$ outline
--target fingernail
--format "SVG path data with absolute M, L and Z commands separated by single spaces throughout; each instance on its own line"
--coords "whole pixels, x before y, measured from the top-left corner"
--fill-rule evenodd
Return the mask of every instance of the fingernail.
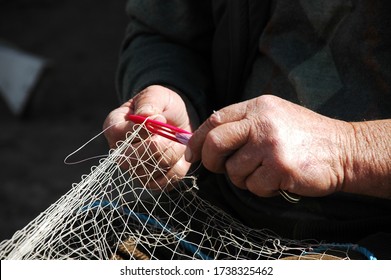
M 221 121 L 221 119 L 220 112 L 218 111 L 213 110 L 213 114 L 211 116 L 213 119 L 214 117 L 219 124 Z
M 189 147 L 186 147 L 185 154 L 185 159 L 187 162 L 191 162 L 192 158 L 192 153 Z

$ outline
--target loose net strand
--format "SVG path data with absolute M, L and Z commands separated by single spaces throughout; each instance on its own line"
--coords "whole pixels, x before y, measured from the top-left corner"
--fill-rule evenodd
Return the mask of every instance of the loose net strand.
M 252 229 L 244 225 L 197 195 L 197 182 L 195 177 L 167 179 L 167 184 L 160 190 L 147 189 L 146 184 L 164 176 L 166 170 L 159 167 L 159 162 L 163 159 L 154 153 L 152 135 L 146 136 L 145 126 L 136 124 L 133 131 L 114 149 L 110 150 L 107 156 L 100 159 L 98 164 L 92 167 L 90 173 L 81 177 L 81 181 L 72 185 L 69 191 L 22 229 L 16 232 L 11 238 L 0 243 L 0 259 L 96 259 L 100 260 L 141 259 L 253 259 L 349 259 L 352 251 L 357 252 L 368 258 L 375 258 L 372 253 L 354 244 L 325 243 L 308 240 L 296 240 L 284 239 L 267 229 Z M 126 163 L 127 169 L 120 167 Z

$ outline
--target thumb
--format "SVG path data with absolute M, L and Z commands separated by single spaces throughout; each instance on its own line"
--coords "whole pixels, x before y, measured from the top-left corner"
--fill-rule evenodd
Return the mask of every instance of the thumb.
M 145 89 L 133 98 L 133 104 L 134 114 L 140 115 L 146 117 L 151 117 L 156 120 L 183 128 L 188 128 L 189 121 L 185 105 L 181 97 L 175 92 L 170 89 L 161 86 L 153 85 L 155 86 L 150 86 Z
M 135 115 L 141 115 L 139 116 L 149 117 L 154 120 L 165 123 L 167 122 L 166 118 L 163 116 L 161 110 L 158 110 L 160 109 L 155 107 L 151 104 L 145 104 L 140 107 L 136 108 L 135 113 Z
M 163 113 L 169 99 L 166 96 L 167 94 L 164 88 L 159 86 L 150 86 L 142 91 L 137 95 L 133 98 L 134 104 L 134 110 L 135 114 L 145 116 L 150 116 Z
M 134 102 L 134 114 L 146 117 L 150 117 L 155 120 L 162 122 L 166 122 L 166 118 L 163 116 L 163 112 L 164 106 L 162 101 L 158 99 L 155 95 L 149 94 L 145 94 L 145 93 L 135 97 Z
M 135 114 L 137 115 L 148 116 L 159 114 L 163 113 L 162 112 L 161 108 L 154 106 L 154 104 L 148 103 L 142 103 L 140 104 L 136 104 L 135 110 Z

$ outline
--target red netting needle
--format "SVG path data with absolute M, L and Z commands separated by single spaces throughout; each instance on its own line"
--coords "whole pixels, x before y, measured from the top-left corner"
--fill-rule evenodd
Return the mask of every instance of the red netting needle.
M 192 133 L 183 129 L 170 125 L 165 123 L 150 119 L 146 117 L 138 115 L 127 114 L 127 119 L 137 124 L 144 124 L 147 129 L 152 133 L 157 134 L 161 136 L 176 142 L 186 145 L 192 135 Z

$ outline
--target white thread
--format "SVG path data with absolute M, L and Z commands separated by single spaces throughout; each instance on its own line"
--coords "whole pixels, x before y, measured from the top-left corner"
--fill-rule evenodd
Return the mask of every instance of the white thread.
M 256 230 L 247 227 L 198 196 L 195 177 L 187 177 L 175 184 L 171 191 L 153 191 L 146 188 L 146 184 L 166 175 L 166 170 L 158 166 L 161 158 L 153 148 L 152 141 L 140 137 L 139 132 L 144 126 L 139 124 L 115 150 L 111 150 L 106 157 L 101 159 L 98 165 L 92 168 L 90 174 L 84 175 L 79 183 L 73 184 L 70 190 L 21 230 L 15 233 L 13 237 L 0 243 L 0 259 L 111 259 L 120 254 L 119 249 L 129 244 L 134 244 L 126 258 L 134 259 L 136 255 L 131 253 L 136 249 L 151 259 L 274 259 L 294 255 L 303 256 L 321 243 L 313 241 L 300 241 L 284 239 L 266 229 Z M 129 168 L 125 171 L 120 168 L 121 161 L 129 164 Z M 167 184 L 162 189 L 172 185 L 174 178 L 166 178 Z M 314 249 L 311 253 L 323 256 L 325 252 L 316 253 Z M 140 145 L 136 148 L 131 144 L 136 142 Z
M 78 148 L 74 151 L 65 157 L 67 158 L 64 159 L 64 163 L 68 165 L 78 164 L 89 160 L 106 157 L 108 156 L 107 154 L 94 156 L 90 157 L 81 160 L 75 161 L 71 161 L 73 162 L 68 161 L 70 157 L 74 156 L 77 153 L 83 149 L 90 143 L 92 142 L 111 128 L 116 125 L 126 122 L 127 121 L 120 121 L 118 122 L 113 124 L 109 126 L 96 135 L 94 136 Z

